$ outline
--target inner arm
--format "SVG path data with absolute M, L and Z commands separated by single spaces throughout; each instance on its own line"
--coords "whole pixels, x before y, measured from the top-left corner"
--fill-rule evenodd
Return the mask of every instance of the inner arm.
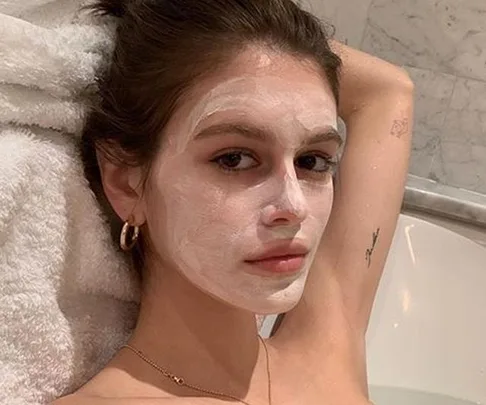
M 322 360 L 329 361 L 333 375 L 338 375 L 340 370 L 366 389 L 366 372 L 364 339 L 374 299 L 394 233 L 401 206 L 408 167 L 413 117 L 413 85 L 405 72 L 390 64 L 334 42 L 334 47 L 343 60 L 340 115 L 344 119 L 347 129 L 347 141 L 336 179 L 333 210 L 314 261 L 302 299 L 297 306 L 286 314 L 275 337 L 275 342 L 293 350 L 310 353 L 310 358 L 319 358 L 319 372 L 326 373 Z

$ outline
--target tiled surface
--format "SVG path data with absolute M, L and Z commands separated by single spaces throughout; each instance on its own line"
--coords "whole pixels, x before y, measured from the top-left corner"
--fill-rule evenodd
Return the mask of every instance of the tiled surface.
M 369 8 L 361 49 L 406 67 L 416 84 L 416 99 L 414 136 L 410 169 L 411 173 L 438 181 L 445 184 L 486 194 L 486 45 L 486 1 L 468 0 L 373 0 Z
M 441 141 L 433 161 L 431 169 L 432 177 L 436 177 L 439 182 L 455 187 L 461 187 L 470 190 L 486 194 L 486 146 L 474 145 L 462 142 Z
M 486 194 L 486 82 L 469 79 L 458 78 L 454 90 L 444 124 L 441 136 L 441 142 L 436 154 L 432 170 L 436 174 L 439 181 L 452 186 L 464 188 Z
M 306 8 L 322 19 L 332 24 L 336 30 L 335 38 L 354 47 L 360 46 L 364 31 L 369 7 L 371 0 L 303 0 L 302 3 Z
M 410 170 L 412 174 L 438 181 L 443 184 L 486 194 L 486 0 L 303 0 L 307 7 L 316 14 L 335 25 L 338 39 L 345 40 L 351 45 L 405 67 L 415 83 L 416 95 L 414 134 Z
M 463 77 L 486 80 L 486 46 L 486 2 L 482 0 L 373 0 L 369 9 L 365 35 L 363 39 L 362 49 L 391 60 L 397 63 L 454 74 Z
M 455 85 L 456 77 L 450 75 L 423 69 L 408 67 L 406 68 L 415 84 L 416 89 L 415 96 L 415 116 L 414 133 L 410 166 L 410 173 L 427 178 L 431 177 L 432 168 L 434 164 L 434 160 L 439 149 L 448 107 Z
M 456 49 L 454 42 L 447 38 L 446 31 L 442 25 L 435 6 L 436 2 L 429 0 L 373 0 L 369 10 L 366 29 L 361 49 L 399 64 L 434 70 L 438 70 L 449 73 L 453 73 L 452 69 L 448 68 L 448 62 L 455 53 Z
M 455 76 L 429 70 L 411 67 L 405 67 L 414 82 L 416 88 L 415 95 L 415 131 L 426 135 L 430 132 L 437 129 L 442 129 L 446 118 L 447 111 L 457 80 Z

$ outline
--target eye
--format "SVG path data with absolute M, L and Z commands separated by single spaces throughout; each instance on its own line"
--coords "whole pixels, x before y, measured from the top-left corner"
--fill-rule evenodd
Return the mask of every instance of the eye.
M 258 165 L 258 163 L 255 158 L 253 158 L 251 154 L 241 151 L 233 151 L 220 155 L 211 161 L 219 164 L 220 168 L 226 171 L 240 171 L 247 170 Z
M 322 173 L 326 173 L 333 170 L 336 166 L 336 162 L 329 157 L 325 157 L 319 154 L 311 153 L 313 154 L 302 155 L 301 157 L 297 158 L 295 162 L 297 166 L 305 170 L 307 170 Z

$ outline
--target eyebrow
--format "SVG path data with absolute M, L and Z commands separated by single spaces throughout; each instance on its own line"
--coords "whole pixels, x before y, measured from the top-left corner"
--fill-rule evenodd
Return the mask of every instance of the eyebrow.
M 202 130 L 194 137 L 194 140 L 206 139 L 215 136 L 225 135 L 230 133 L 239 135 L 251 139 L 262 142 L 266 142 L 271 141 L 275 142 L 277 138 L 274 133 L 255 126 L 241 123 L 219 123 L 221 124 L 216 124 Z M 304 141 L 303 144 L 307 146 L 323 142 L 336 142 L 340 147 L 343 142 L 343 138 L 335 128 L 329 126 L 322 131 L 313 135 Z

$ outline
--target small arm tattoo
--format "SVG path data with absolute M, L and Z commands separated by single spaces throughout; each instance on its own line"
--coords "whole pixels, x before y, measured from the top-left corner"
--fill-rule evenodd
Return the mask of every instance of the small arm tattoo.
M 409 131 L 409 121 L 408 117 L 400 120 L 394 120 L 393 123 L 391 130 L 391 135 L 400 139 L 401 137 Z
M 373 233 L 373 239 L 371 248 L 367 249 L 366 252 L 366 259 L 368 263 L 368 268 L 370 267 L 371 263 L 371 258 L 373 253 L 379 236 L 380 230 L 380 228 L 378 228 L 376 232 Z

